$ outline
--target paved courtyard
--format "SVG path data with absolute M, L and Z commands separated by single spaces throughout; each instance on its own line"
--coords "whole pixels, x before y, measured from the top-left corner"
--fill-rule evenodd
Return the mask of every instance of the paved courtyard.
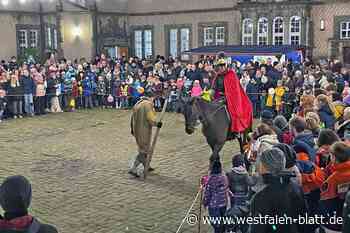
M 207 173 L 209 153 L 209 148 L 199 131 L 193 136 L 186 135 L 184 131 L 184 121 L 182 116 L 177 114 L 167 114 L 165 118 L 165 125 L 162 129 L 153 160 L 153 166 L 157 170 L 144 182 L 130 177 L 127 173 L 128 167 L 136 153 L 136 147 L 133 138 L 130 134 L 129 121 L 130 111 L 102 110 L 83 111 L 16 120 L 11 120 L 0 124 L 0 182 L 8 175 L 21 174 L 31 179 L 33 187 L 32 213 L 43 221 L 57 225 L 60 232 L 67 233 L 175 233 L 181 221 L 192 202 L 197 192 L 200 177 Z M 237 145 L 229 142 L 223 150 L 225 167 L 229 168 L 231 151 L 237 151 Z M 198 226 L 191 226 L 185 224 L 180 232 L 187 233 L 198 232 Z M 202 226 L 202 233 L 211 232 L 211 228 L 207 226 Z M 199 203 L 197 201 L 193 213 L 198 213 Z

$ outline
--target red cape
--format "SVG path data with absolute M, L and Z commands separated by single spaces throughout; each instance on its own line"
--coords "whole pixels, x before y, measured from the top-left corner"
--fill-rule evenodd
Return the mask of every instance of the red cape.
M 225 95 L 226 97 L 228 110 L 230 114 L 231 118 L 231 131 L 238 133 L 243 132 L 252 125 L 253 121 L 253 109 L 252 104 L 250 100 L 241 86 L 238 78 L 236 74 L 233 70 L 227 72 L 224 78 Z

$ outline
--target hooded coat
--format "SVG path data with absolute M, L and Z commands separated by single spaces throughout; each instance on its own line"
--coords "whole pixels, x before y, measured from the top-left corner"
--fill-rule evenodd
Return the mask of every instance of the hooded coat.
M 13 176 L 7 178 L 0 187 L 0 204 L 5 212 L 4 217 L 0 216 L 0 233 L 21 233 L 25 232 L 30 233 L 57 233 L 56 228 L 50 225 L 40 223 L 37 219 L 28 214 L 28 209 L 30 205 L 32 196 L 32 192 L 31 185 L 25 177 L 21 176 Z
M 153 103 L 149 98 L 144 97 L 134 106 L 131 121 L 131 131 L 136 140 L 137 146 L 138 144 L 138 149 L 139 153 L 148 154 L 150 151 L 150 147 L 152 135 L 152 127 L 156 126 L 156 116 Z

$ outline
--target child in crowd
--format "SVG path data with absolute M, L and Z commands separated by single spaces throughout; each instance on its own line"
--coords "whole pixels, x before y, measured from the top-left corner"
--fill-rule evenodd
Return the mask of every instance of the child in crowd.
M 129 104 L 128 103 L 128 94 L 129 88 L 128 84 L 124 81 L 122 81 L 121 86 L 121 94 L 120 99 L 121 103 L 120 104 L 121 108 L 125 109 L 126 108 L 127 108 Z
M 106 85 L 105 80 L 103 76 L 98 76 L 97 89 L 97 93 L 98 105 L 103 108 L 105 108 L 106 104 Z
M 275 89 L 275 98 L 276 110 L 279 115 L 282 111 L 282 101 L 285 94 L 285 87 L 283 86 L 283 82 L 282 80 L 278 80 L 277 83 L 277 87 Z
M 199 80 L 195 80 L 193 86 L 191 90 L 191 96 L 194 97 L 200 97 L 202 93 L 203 90 L 202 89 L 200 85 L 200 81 Z

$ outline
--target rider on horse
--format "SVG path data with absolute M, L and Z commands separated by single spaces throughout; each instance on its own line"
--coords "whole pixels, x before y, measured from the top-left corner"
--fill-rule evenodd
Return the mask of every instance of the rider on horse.
M 214 99 L 217 100 L 224 97 L 226 100 L 227 109 L 231 119 L 231 133 L 240 133 L 245 132 L 245 130 L 251 127 L 253 120 L 253 110 L 252 105 L 248 97 L 243 89 L 240 84 L 239 79 L 237 75 L 233 69 L 228 68 L 225 60 L 221 57 L 217 63 L 217 76 L 213 79 L 212 84 L 212 88 L 214 91 Z

